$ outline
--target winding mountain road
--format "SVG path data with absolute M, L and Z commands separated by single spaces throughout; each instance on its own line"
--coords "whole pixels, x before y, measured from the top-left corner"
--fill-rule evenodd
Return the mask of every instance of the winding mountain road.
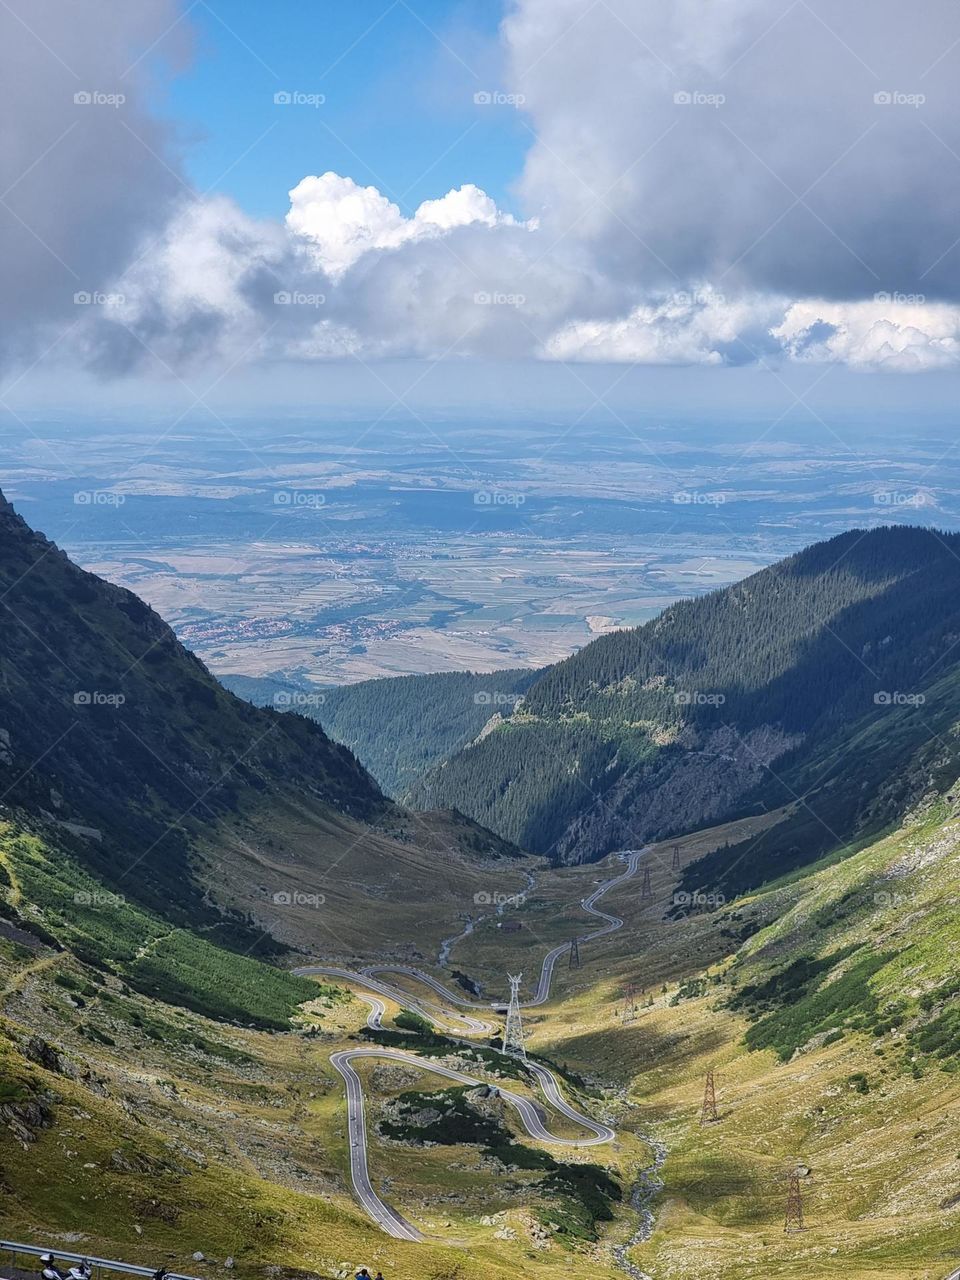
M 469 1086 L 486 1085 L 486 1081 L 423 1058 L 405 1050 L 374 1046 L 334 1052 L 329 1061 L 345 1081 L 351 1180 L 358 1201 L 373 1220 L 392 1237 L 421 1243 L 426 1236 L 378 1195 L 370 1180 L 363 1083 L 352 1063 L 366 1058 L 399 1062 Z M 386 1008 L 383 997 L 429 1017 L 436 1023 L 460 1033 L 486 1034 L 494 1028 L 483 1020 L 456 1013 L 378 980 L 374 974 L 394 973 L 414 976 L 441 996 L 449 1004 L 478 1008 L 475 1004 L 445 989 L 437 980 L 417 968 L 402 966 L 370 966 L 359 972 L 325 966 L 307 966 L 294 971 L 303 976 L 334 976 L 368 989 L 357 994 L 371 1006 L 366 1025 L 380 1030 Z M 525 1065 L 537 1081 L 546 1100 L 559 1113 L 591 1133 L 589 1138 L 571 1139 L 555 1136 L 545 1127 L 542 1109 L 529 1099 L 498 1086 L 499 1095 L 516 1110 L 529 1136 L 543 1142 L 577 1149 L 610 1143 L 617 1137 L 614 1129 L 577 1111 L 563 1096 L 556 1076 L 549 1068 L 529 1060 Z M 596 903 L 612 889 L 635 876 L 645 849 L 628 853 L 626 871 L 603 883 L 579 904 L 585 911 L 606 921 L 603 926 L 580 938 L 581 944 L 620 930 L 623 920 L 596 908 Z M 569 942 L 550 949 L 543 961 L 536 992 L 525 1008 L 544 1004 L 549 998 L 556 961 L 569 950 Z
M 356 971 L 330 966 L 304 966 L 292 971 L 296 976 L 313 977 L 336 977 L 367 989 L 427 1018 L 439 1027 L 456 1035 L 491 1035 L 496 1029 L 494 1024 L 484 1020 L 452 1012 L 434 1003 L 415 996 L 397 987 L 378 981 L 369 970 Z M 440 993 L 447 996 L 443 988 L 435 984 Z M 382 970 L 401 972 L 399 967 L 395 970 Z
M 597 909 L 596 903 L 609 892 L 637 874 L 645 850 L 631 851 L 627 856 L 627 867 L 623 873 L 602 883 L 589 895 L 580 901 L 580 908 L 606 922 L 601 927 L 579 937 L 580 944 L 592 941 L 617 931 L 624 925 L 621 918 Z M 380 974 L 392 974 L 412 976 L 451 1003 L 460 1007 L 478 1008 L 476 1002 L 449 990 L 431 975 L 413 966 L 395 965 L 370 965 L 360 971 L 364 981 Z M 549 1001 L 556 962 L 569 952 L 571 943 L 567 941 L 552 948 L 543 959 L 537 987 L 532 999 L 521 1003 L 524 1008 L 538 1007 Z M 491 1007 L 496 1008 L 505 1007 L 501 1001 Z M 311 970 L 297 970 L 308 974 Z
M 379 1196 L 372 1184 L 369 1173 L 363 1085 L 352 1063 L 362 1059 L 389 1060 L 430 1072 L 459 1084 L 478 1087 L 489 1082 L 398 1049 L 365 1047 L 336 1052 L 331 1057 L 331 1063 L 344 1080 L 346 1088 L 352 1184 L 358 1201 L 372 1219 L 386 1232 L 396 1238 L 422 1242 L 426 1237 L 396 1210 Z M 565 1139 L 552 1134 L 544 1125 L 541 1112 L 536 1103 L 509 1090 L 498 1087 L 499 1095 L 515 1109 L 530 1136 L 542 1142 L 576 1148 L 605 1144 L 614 1140 L 616 1135 L 612 1129 L 577 1112 L 560 1094 L 557 1080 L 549 1070 L 537 1064 L 528 1064 L 538 1078 L 545 1095 L 562 1114 L 591 1130 L 593 1136 L 585 1139 Z M 375 1008 L 370 1018 L 380 1016 Z

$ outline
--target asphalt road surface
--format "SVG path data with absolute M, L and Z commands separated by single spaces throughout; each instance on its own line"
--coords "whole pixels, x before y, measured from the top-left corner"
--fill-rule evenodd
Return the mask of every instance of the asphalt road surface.
M 366 1047 L 335 1052 L 331 1057 L 331 1063 L 345 1081 L 348 1112 L 348 1134 L 350 1146 L 351 1179 L 357 1199 L 369 1215 L 384 1231 L 398 1239 L 424 1241 L 424 1235 L 378 1195 L 373 1186 L 369 1174 L 363 1089 L 362 1082 L 352 1064 L 359 1059 L 386 1059 L 425 1070 L 460 1084 L 472 1086 L 484 1085 L 488 1082 L 399 1049 Z M 497 1086 L 500 1096 L 515 1109 L 530 1136 L 542 1142 L 574 1148 L 588 1147 L 612 1142 L 617 1137 L 614 1130 L 578 1112 L 562 1097 L 557 1079 L 549 1069 L 538 1064 L 528 1063 L 548 1099 L 562 1114 L 591 1131 L 592 1137 L 581 1139 L 564 1139 L 553 1134 L 545 1127 L 539 1107 L 531 1100 Z M 382 1013 L 382 1003 L 378 1001 L 367 1022 L 378 1020 Z
M 363 987 L 404 1007 L 419 1013 L 437 1026 L 455 1035 L 491 1035 L 497 1027 L 488 1021 L 449 1011 L 434 1003 L 420 998 L 391 985 L 379 981 L 367 970 L 356 972 L 346 969 L 328 966 L 305 966 L 292 971 L 298 976 L 323 976 L 336 977 Z M 434 984 L 441 994 L 446 996 L 444 989 L 438 984 Z M 404 972 L 399 966 L 392 970 L 383 971 Z

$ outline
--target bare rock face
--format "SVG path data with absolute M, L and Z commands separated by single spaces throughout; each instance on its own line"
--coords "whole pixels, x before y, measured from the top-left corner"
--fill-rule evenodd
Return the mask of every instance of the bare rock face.
M 72 1078 L 75 1074 L 70 1064 L 66 1063 L 57 1048 L 38 1036 L 32 1036 L 27 1042 L 24 1048 L 25 1057 L 43 1068 L 54 1073 Z
M 374 1089 L 381 1093 L 388 1094 L 398 1090 L 407 1090 L 415 1088 L 422 1080 L 422 1074 L 398 1063 L 386 1062 L 378 1063 L 371 1074 L 371 1083 Z
M 54 1117 L 52 1109 L 43 1101 L 38 1099 L 0 1105 L 0 1120 L 24 1147 L 36 1141 L 40 1131 L 52 1127 Z
M 502 1123 L 506 1117 L 507 1107 L 502 1098 L 499 1089 L 488 1085 L 481 1085 L 466 1092 L 465 1097 L 475 1111 L 486 1118 L 494 1120 Z
M 705 825 L 729 812 L 740 798 L 763 780 L 769 765 L 803 740 L 772 726 L 763 726 L 741 733 L 726 725 L 706 734 L 689 729 L 647 769 L 630 771 L 604 794 L 604 801 L 571 824 L 557 846 L 560 860 L 567 863 L 590 861 L 614 849 L 634 846 L 666 837 L 675 832 Z

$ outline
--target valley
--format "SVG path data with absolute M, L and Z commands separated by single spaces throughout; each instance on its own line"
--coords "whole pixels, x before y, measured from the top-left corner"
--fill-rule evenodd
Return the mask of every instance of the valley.
M 754 678 L 719 706 L 747 732 L 777 724 L 800 739 L 778 768 L 727 803 L 731 815 L 608 852 L 588 845 L 572 861 L 525 849 L 453 808 L 413 808 L 386 796 L 360 762 L 292 702 L 257 707 L 228 693 L 137 598 L 78 569 L 5 504 L 0 509 L 7 627 L 0 657 L 0 1172 L 4 1235 L 213 1276 L 225 1267 L 247 1280 L 345 1279 L 360 1265 L 443 1280 L 514 1275 L 752 1280 L 838 1274 L 858 1280 L 943 1280 L 960 1256 L 960 1041 L 955 943 L 960 886 L 960 825 L 956 805 L 955 570 L 923 531 L 882 530 L 817 546 L 734 589 L 688 603 L 717 672 L 698 679 L 720 681 L 726 648 Z M 554 687 L 665 752 L 657 717 L 668 711 L 686 723 L 693 760 L 718 706 L 674 696 L 691 658 L 659 624 L 607 638 L 517 691 L 524 675 L 446 677 L 359 689 L 337 709 L 388 763 L 387 738 L 419 699 L 432 733 L 416 768 L 483 748 L 517 721 L 543 722 Z M 795 611 L 789 627 L 743 640 L 737 620 L 788 583 Z M 516 975 L 525 1053 L 502 1051 L 509 975 Z M 834 668 L 825 659 L 831 632 L 868 661 Z M 636 680 L 592 681 L 609 663 L 634 665 Z M 873 680 L 923 697 L 873 700 Z M 606 795 L 607 840 L 624 830 Z M 804 1229 L 783 1229 L 790 1197 Z M 414 767 L 406 748 L 397 735 L 397 769 Z M 561 732 L 584 720 L 568 701 Z M 77 687 L 116 695 L 75 699 Z M 70 733 L 90 748 L 64 751 Z
M 29 1074 L 49 1082 L 78 1118 L 36 1131 L 27 1151 L 5 1148 L 4 1174 L 21 1209 L 42 1217 L 40 1187 L 21 1174 L 76 1130 L 86 1161 L 106 1170 L 93 1187 L 77 1165 L 77 1185 L 57 1208 L 57 1230 L 78 1226 L 89 1250 L 122 1255 L 138 1224 L 151 1257 L 163 1250 L 189 1271 L 178 1242 L 188 1238 L 210 1257 L 231 1255 L 243 1275 L 268 1258 L 335 1275 L 341 1260 L 442 1273 L 451 1247 L 463 1275 L 498 1275 L 520 1267 L 534 1274 L 617 1272 L 612 1252 L 638 1230 L 628 1193 L 661 1148 L 665 1153 L 651 1237 L 629 1250 L 631 1264 L 652 1275 L 718 1276 L 725 1280 L 817 1274 L 937 1278 L 946 1275 L 960 1240 L 947 1205 L 960 1136 L 960 1099 L 948 1070 L 957 1046 L 911 1032 L 912 1014 L 879 1031 L 861 1023 L 864 989 L 843 984 L 844 952 L 863 941 L 883 959 L 910 922 L 914 951 L 879 968 L 879 1015 L 911 995 L 898 975 L 909 969 L 915 990 L 934 990 L 950 970 L 951 942 L 942 922 L 960 886 L 960 824 L 936 803 L 906 829 L 851 859 L 738 901 L 668 921 L 663 914 L 678 880 L 669 844 L 650 850 L 651 901 L 637 876 L 610 893 L 610 905 L 625 927 L 582 948 L 580 969 L 558 964 L 550 1000 L 523 1013 L 529 1051 L 558 1065 L 578 1111 L 612 1122 L 618 1142 L 585 1157 L 611 1170 L 622 1191 L 599 1245 L 543 1226 L 568 1212 L 548 1201 L 538 1220 L 530 1174 L 508 1171 L 472 1146 L 420 1145 L 414 1129 L 458 1102 L 429 1072 L 432 1062 L 535 1098 L 497 1065 L 473 1066 L 454 1043 L 428 1048 L 427 1074 L 411 1063 L 353 1059 L 368 1099 L 371 1180 L 429 1237 L 424 1244 L 390 1240 L 350 1204 L 344 1095 L 330 1056 L 350 1052 L 372 1013 L 359 984 L 326 979 L 300 1014 L 301 1033 L 269 1034 L 212 1024 L 192 1014 L 167 1014 L 158 1039 L 129 1038 L 136 1008 L 146 1026 L 157 1026 L 155 1008 L 80 969 L 69 955 L 38 968 L 4 946 L 4 964 L 20 974 L 2 1007 L 6 1035 L 25 1025 L 62 1053 L 60 1066 L 30 1064 Z M 594 927 L 572 904 L 612 873 L 594 866 L 538 872 L 538 889 L 517 911 L 536 937 L 486 940 L 483 926 L 455 950 L 450 962 L 501 997 L 504 971 L 525 964 L 560 932 Z M 755 1022 L 736 994 L 810 949 L 810 916 L 819 920 L 817 953 L 834 954 L 839 997 L 802 1015 L 786 1051 L 742 1044 Z M 786 1173 L 802 1163 L 806 1231 L 783 1235 Z M 155 1161 L 153 1217 L 135 1195 L 116 1200 L 145 1154 Z M 412 1096 L 419 1120 L 400 1143 L 378 1135 L 377 1128 Z M 520 1149 L 531 1142 L 523 1127 L 467 1086 L 466 1109 L 490 1110 Z M 704 1128 L 699 1119 L 706 1071 L 717 1073 L 719 1121 Z M 733 835 L 721 829 L 681 844 L 682 860 Z M 386 1027 L 407 1001 L 383 996 Z M 898 1153 L 920 1142 L 925 1159 L 903 1165 Z M 200 1207 L 214 1193 L 218 1203 L 217 1226 Z M 574 1142 L 583 1134 L 573 1125 L 557 1130 Z M 412 1049 L 424 1032 L 399 1033 Z M 745 944 L 728 941 L 749 925 Z M 424 991 L 413 975 L 404 989 Z

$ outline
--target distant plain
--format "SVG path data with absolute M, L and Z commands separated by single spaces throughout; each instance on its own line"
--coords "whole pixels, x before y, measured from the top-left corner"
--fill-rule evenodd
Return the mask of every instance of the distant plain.
M 40 421 L 8 433 L 0 444 L 5 489 L 30 521 L 60 543 L 82 566 L 128 587 L 149 601 L 214 671 L 338 684 L 380 675 L 540 666 L 566 656 L 608 629 L 639 624 L 678 598 L 726 585 L 795 550 L 846 528 L 904 521 L 960 529 L 960 467 L 950 423 L 886 431 L 881 424 L 813 421 L 700 423 L 652 420 L 601 424 L 365 422 L 331 423 L 183 422 L 174 431 Z

